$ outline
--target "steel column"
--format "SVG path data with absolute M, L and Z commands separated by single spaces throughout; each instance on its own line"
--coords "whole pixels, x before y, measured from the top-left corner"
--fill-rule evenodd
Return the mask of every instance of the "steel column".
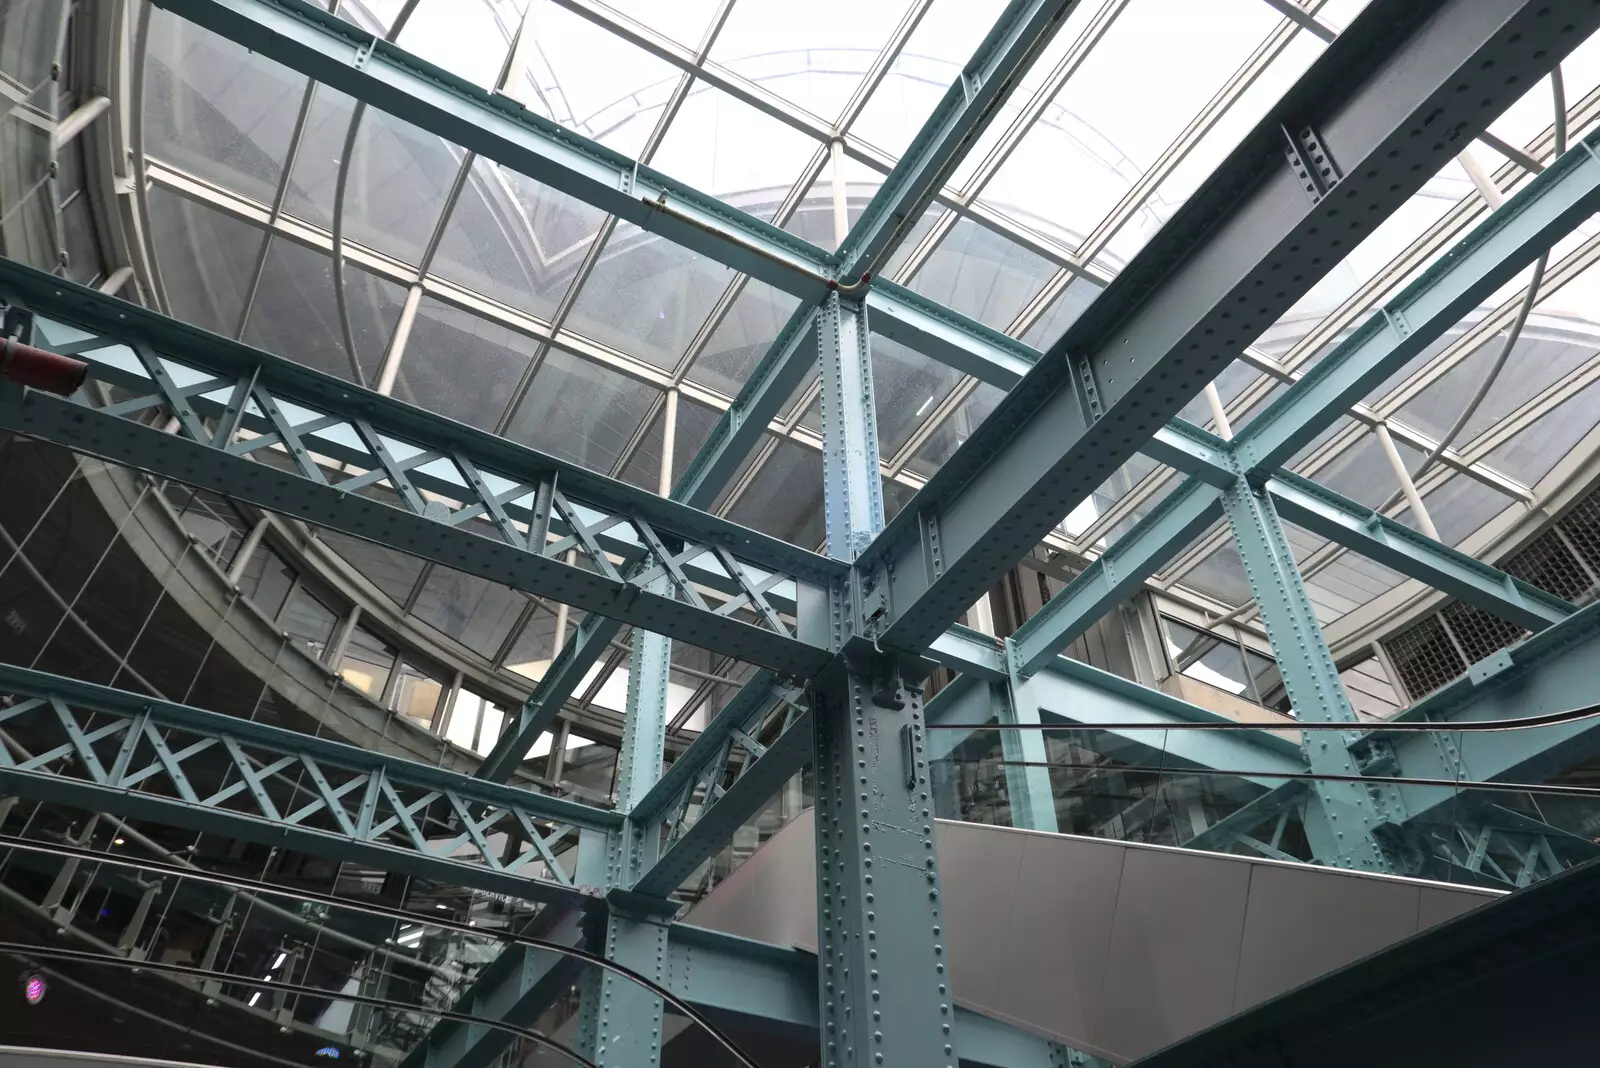
M 1300 577 L 1293 553 L 1270 497 L 1241 478 L 1223 496 L 1224 506 L 1244 570 L 1261 613 L 1295 716 L 1311 722 L 1358 722 Z M 1365 784 L 1318 781 L 1313 786 L 1315 812 L 1307 812 L 1306 829 L 1316 855 L 1329 865 L 1390 872 L 1393 864 L 1373 833 L 1387 819 Z M 1354 776 L 1361 773 L 1347 746 L 1355 737 L 1325 732 L 1306 732 L 1303 748 L 1312 773 Z
M 1005 768 L 1005 775 L 1012 826 L 1055 833 L 1058 828 L 1052 785 L 1048 767 L 1048 750 L 1043 732 L 1006 730 L 999 732 Z M 1027 691 L 1028 684 L 1016 677 L 1003 683 L 989 683 L 990 699 L 1001 724 L 1036 724 L 1040 723 L 1039 706 Z
M 656 1068 L 661 1062 L 663 1002 L 650 991 L 611 972 L 590 968 L 582 976 L 579 1049 L 602 1068 Z M 663 763 L 671 648 L 670 639 L 640 630 L 633 635 L 625 726 L 618 758 L 617 808 L 631 814 L 660 778 Z M 652 912 L 612 895 L 604 914 L 594 917 L 595 927 L 604 926 L 601 950 L 610 959 L 651 977 L 656 982 L 665 982 L 668 924 L 677 908 L 666 903 Z M 658 857 L 661 836 L 659 819 L 627 820 L 608 839 L 605 886 L 630 888 Z
M 860 1065 L 955 1066 L 953 1019 L 933 829 L 933 802 L 926 751 L 920 681 L 901 660 L 850 634 L 852 613 L 835 613 L 835 638 L 844 651 L 811 684 L 817 798 L 815 820 L 818 891 L 819 998 L 823 1065 L 832 1068 Z M 819 335 L 827 536 L 829 554 L 849 560 L 883 522 L 871 370 L 864 313 L 845 306 L 836 295 L 829 298 Z
M 835 292 L 826 299 L 818 320 L 817 335 L 820 360 L 825 514 L 828 555 L 841 560 L 852 561 L 882 528 L 884 512 L 866 309 L 846 302 Z

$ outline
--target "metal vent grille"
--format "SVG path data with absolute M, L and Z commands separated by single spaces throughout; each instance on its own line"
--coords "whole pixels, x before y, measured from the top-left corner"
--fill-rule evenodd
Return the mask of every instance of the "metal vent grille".
M 1429 615 L 1381 642 L 1405 690 L 1413 699 L 1418 699 L 1465 673 L 1467 665 L 1436 615 Z
M 1583 566 L 1568 548 L 1558 533 L 1552 529 L 1542 534 L 1521 551 L 1505 561 L 1503 567 L 1512 576 L 1569 601 L 1579 601 L 1587 595 L 1591 587 L 1591 581 Z
M 1475 663 L 1521 640 L 1528 634 L 1526 630 L 1485 611 L 1460 602 L 1453 602 L 1443 607 L 1440 613 L 1449 631 L 1470 663 Z
M 1600 575 L 1600 493 L 1592 493 L 1571 508 L 1558 524 L 1589 575 Z

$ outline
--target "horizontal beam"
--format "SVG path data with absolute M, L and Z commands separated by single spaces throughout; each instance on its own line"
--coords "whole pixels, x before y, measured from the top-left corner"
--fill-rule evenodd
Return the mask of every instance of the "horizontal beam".
M 521 898 L 581 906 L 591 894 L 562 879 L 529 877 L 530 865 L 553 866 L 547 841 L 567 827 L 605 831 L 621 826 L 621 814 L 482 781 L 333 741 L 22 668 L 0 664 L 0 691 L 14 698 L 0 713 L 0 728 L 32 752 L 26 759 L 0 745 L 0 788 L 7 794 L 278 845 L 338 860 L 358 860 L 380 868 Z M 520 842 L 515 856 L 505 857 L 489 840 L 505 836 Z M 556 831 L 538 831 L 534 821 L 558 824 Z
M 839 563 L 499 438 L 9 261 L 0 260 L 0 298 L 35 312 L 35 342 L 90 362 L 90 386 L 69 399 L 12 389 L 0 398 L 0 426 L 219 493 L 751 662 L 807 676 L 828 660 L 828 650 L 797 635 L 824 612 L 828 586 L 843 572 Z M 134 398 L 102 405 L 95 383 L 116 387 Z M 173 416 L 174 432 L 168 434 L 152 416 Z M 792 609 L 799 618 L 794 628 L 780 614 Z
M 1300 746 L 1291 738 L 1270 732 L 1271 723 L 1258 732 L 1233 729 L 1212 731 L 1182 730 L 1163 735 L 1159 729 L 1175 724 L 1215 723 L 1233 726 L 1237 721 L 1071 658 L 1057 657 L 1028 679 L 966 673 L 935 695 L 927 704 L 929 759 L 942 759 L 965 738 L 983 731 L 981 727 L 968 732 L 947 728 L 945 724 L 976 724 L 997 718 L 1000 712 L 990 688 L 995 682 L 1009 687 L 1012 706 L 1038 711 L 1044 722 L 1133 724 L 1149 726 L 1106 728 L 1127 739 L 1168 753 L 1177 763 L 1264 776 L 1267 782 L 1272 774 L 1300 774 L 1307 770 Z M 988 639 L 971 631 L 969 636 L 946 635 L 939 640 L 951 659 L 962 658 L 982 663 Z M 961 654 L 956 641 L 965 641 L 971 651 Z M 1297 725 L 1286 721 L 1281 728 L 1292 733 Z
M 1397 719 L 1451 722 L 1529 717 L 1600 704 L 1600 676 L 1594 669 L 1600 653 L 1600 604 L 1592 604 L 1521 643 L 1474 664 L 1468 674 L 1407 709 Z M 1600 728 L 1594 720 L 1581 720 L 1547 727 L 1514 731 L 1389 735 L 1397 763 L 1396 774 L 1403 777 L 1483 781 L 1542 782 L 1600 756 Z M 1457 790 L 1447 787 L 1397 786 L 1410 819 L 1422 818 L 1457 799 Z
M 1026 681 L 1015 697 L 1039 709 L 1043 722 L 1064 721 L 1093 726 L 1096 722 L 1149 724 L 1154 729 L 1175 723 L 1206 723 L 1235 724 L 1234 720 L 1080 662 L 1060 657 L 1057 662 Z M 1244 776 L 1275 786 L 1274 774 L 1301 774 L 1307 770 L 1301 747 L 1295 740 L 1271 732 L 1267 723 L 1261 731 L 1227 730 L 1183 730 L 1162 734 L 1152 729 L 1114 728 L 1113 733 L 1167 753 L 1171 759 L 1200 767 L 1241 772 Z M 1284 720 L 1281 729 L 1294 733 L 1296 724 Z
M 302 0 L 158 0 L 159 5 L 237 44 L 440 137 L 734 269 L 809 301 L 820 301 L 836 272 L 834 255 L 542 117 L 507 96 L 491 93 Z
M 715 776 L 706 785 L 706 792 L 698 801 L 699 812 L 692 823 L 681 816 L 677 826 L 669 824 L 666 850 L 633 887 L 636 892 L 664 897 L 674 891 L 704 862 L 721 850 L 737 829 L 759 813 L 789 778 L 801 771 L 812 758 L 811 712 L 807 710 L 787 717 L 779 735 L 754 754 L 746 745 L 746 759 L 739 767 L 732 783 L 724 787 L 721 761 L 714 765 Z M 692 789 L 688 801 L 695 802 Z M 727 753 L 727 742 L 721 751 Z
M 1458 152 L 1454 137 L 1421 136 L 1423 130 L 1479 131 L 1600 22 L 1600 11 L 1586 10 L 1566 21 L 1542 17 L 1535 0 L 1375 0 L 1313 64 L 1193 197 L 1096 300 L 859 559 L 882 643 L 919 652 L 1052 529 L 1337 262 L 1327 235 L 1336 234 L 1341 247 L 1358 243 Z M 1309 193 L 1288 159 L 1288 134 L 1310 129 L 1341 170 L 1327 187 Z
M 1469 235 L 1366 321 L 1244 428 L 1234 442 L 1241 465 L 1249 473 L 1271 471 L 1283 465 L 1362 399 L 1493 294 L 1600 207 L 1600 161 L 1595 155 L 1600 133 L 1593 134 L 1576 145 L 1480 223 Z
M 1217 520 L 1222 510 L 1220 490 L 1192 479 L 1174 491 L 1076 577 L 1019 628 L 1010 640 L 1012 661 L 1021 674 L 1029 675 L 1055 660 L 1062 649 L 1107 612 L 1126 599 L 1179 550 Z
M 1311 481 L 1286 472 L 1280 472 L 1264 484 L 1281 518 L 1379 563 L 1528 630 L 1537 632 L 1570 616 L 1575 608 L 1569 603 L 1343 497 Z
M 884 181 L 842 243 L 839 254 L 842 275 L 853 281 L 860 273 L 875 273 L 882 262 L 899 246 L 998 113 L 1015 84 L 1054 37 L 1079 0 L 1012 0 L 1000 15 Z
M 814 1042 L 818 1021 L 817 957 L 812 953 L 798 948 L 779 946 L 678 922 L 669 928 L 664 987 L 719 1023 L 731 1023 L 768 1031 L 793 1032 L 796 1038 Z M 957 1006 L 955 1028 L 957 1054 L 962 1062 L 999 1068 L 1060 1068 L 1061 1062 L 1051 1059 L 1049 1042 L 1008 1024 Z

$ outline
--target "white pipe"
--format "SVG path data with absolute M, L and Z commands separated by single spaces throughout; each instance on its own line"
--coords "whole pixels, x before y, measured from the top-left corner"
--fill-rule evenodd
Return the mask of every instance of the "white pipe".
M 1211 412 L 1213 421 L 1219 436 L 1226 440 L 1232 440 L 1233 432 L 1225 408 L 1214 383 L 1208 382 L 1203 391 Z
M 1442 540 L 1422 500 L 1415 483 L 1405 466 L 1386 424 L 1380 420 L 1374 426 L 1375 434 L 1398 481 L 1402 492 L 1422 532 L 1436 541 Z

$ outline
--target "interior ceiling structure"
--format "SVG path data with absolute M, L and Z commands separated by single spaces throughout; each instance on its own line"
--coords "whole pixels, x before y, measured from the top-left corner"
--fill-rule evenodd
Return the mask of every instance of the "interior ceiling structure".
M 661 1064 L 663 996 L 792 1030 L 892 1050 L 890 1063 L 955 1063 L 950 1017 L 984 1064 L 1094 1064 L 1114 1048 L 1091 1031 L 1024 1032 L 954 1012 L 934 818 L 1170 848 L 1195 872 L 1234 852 L 1290 880 L 1315 863 L 1416 894 L 1427 879 L 1516 891 L 1592 861 L 1600 845 L 1584 785 L 1600 758 L 1589 711 L 1600 570 L 1600 321 L 1592 311 L 1600 230 L 1600 2 L 1556 17 L 1536 0 L 887 0 L 806 8 L 764 0 L 327 0 L 0 0 L 0 68 L 14 155 L 0 158 L 0 297 L 30 359 L 82 359 L 88 378 L 62 390 L 0 388 L 7 498 L 4 621 L 24 654 L 0 656 L 0 826 L 24 799 L 61 856 L 126 846 L 132 820 L 167 827 L 156 855 L 178 859 L 185 835 L 269 851 L 261 872 L 413 893 L 470 941 L 478 919 L 532 931 L 511 905 L 537 902 L 547 950 L 475 955 L 427 998 L 533 1024 L 549 1007 L 603 1063 Z M 816 953 L 731 939 L 663 918 L 732 877 L 763 838 L 814 808 Z M 384 1063 L 481 1066 L 510 1043 L 461 1018 L 388 1042 Z M 1150 938 L 1188 953 L 1190 917 L 1144 901 L 1099 958 L 1144 964 Z M 145 926 L 162 888 L 141 882 L 116 948 L 131 963 L 163 937 Z M 612 964 L 655 974 L 585 977 L 575 1022 L 570 948 L 580 938 Z M 39 883 L 29 917 L 58 917 L 77 862 Z M 1166 1003 L 1133 986 L 1109 995 L 1139 1032 Z M 276 974 L 293 939 L 263 928 L 252 958 Z M 1570 582 L 1521 565 L 1565 538 Z M 417 916 L 382 953 L 426 959 Z M 1105 872 L 1134 897 L 1153 883 L 1120 860 Z M 1397 636 L 1437 663 L 1395 672 Z M 273 1004 L 284 1034 L 328 1021 Z M 325 994 L 372 977 L 342 958 Z M 259 987 L 225 993 L 228 1011 L 258 1009 Z M 608 1036 L 607 1012 L 659 1025 Z M 217 959 L 227 917 L 190 957 Z M 1241 908 L 1257 897 L 1249 879 L 1221 896 Z M 349 1012 L 326 1032 L 364 1041 Z M 953 872 L 952 897 L 985 891 Z
M 665 420 L 674 417 L 671 477 L 678 477 L 798 304 L 793 297 L 374 110 L 349 134 L 352 100 L 157 8 L 148 14 L 144 79 L 131 104 L 142 118 L 154 296 L 179 317 L 333 373 L 374 381 L 389 358 L 395 396 L 653 490 L 659 485 Z M 955 0 L 826 4 L 797 19 L 789 5 L 751 0 L 681 4 L 422 0 L 398 35 L 399 46 L 829 250 L 870 199 L 1002 5 Z M 1294 6 L 1263 1 L 1099 0 L 1078 5 L 888 263 L 887 277 L 1040 350 L 1048 347 L 1362 6 L 1358 0 Z M 1538 507 L 1550 476 L 1599 422 L 1592 222 L 1556 247 L 1536 304 L 1494 389 L 1418 484 L 1442 541 L 1477 552 L 1474 534 Z M 1236 431 L 1488 210 L 1484 197 L 1513 192 L 1554 149 L 1551 85 L 1536 85 L 1261 337 L 1214 384 Z M 1368 397 L 1361 408 L 1295 457 L 1291 469 L 1417 527 L 1373 427 L 1382 423 L 1413 473 L 1480 385 L 1525 275 Z M 993 410 L 1003 391 L 879 335 L 872 359 L 886 505 L 891 517 Z M 819 401 L 814 371 L 715 505 L 721 514 L 809 549 L 823 541 Z M 1046 544 L 1077 561 L 1094 558 L 1177 485 L 1177 473 L 1139 455 L 1068 516 Z M 1254 617 L 1238 556 L 1220 525 L 1177 556 L 1155 581 L 1208 613 L 1248 622 Z M 1327 626 L 1401 583 L 1400 575 L 1293 530 L 1320 620 Z M 412 609 L 422 591 L 459 602 L 432 617 L 452 639 L 486 611 L 520 628 L 519 602 L 421 568 L 402 594 L 375 551 L 353 542 L 351 561 Z M 1588 42 L 1562 64 L 1566 138 L 1579 138 L 1600 112 L 1600 45 Z M 406 5 L 398 0 L 344 0 L 337 14 L 383 34 Z M 340 215 L 352 360 L 345 343 L 331 267 L 335 215 Z M 1197 395 L 1182 416 L 1217 430 L 1213 410 Z M 549 648 L 512 661 L 538 677 Z M 397 333 L 409 288 L 419 286 L 413 321 Z M 690 668 L 727 670 L 707 655 Z

